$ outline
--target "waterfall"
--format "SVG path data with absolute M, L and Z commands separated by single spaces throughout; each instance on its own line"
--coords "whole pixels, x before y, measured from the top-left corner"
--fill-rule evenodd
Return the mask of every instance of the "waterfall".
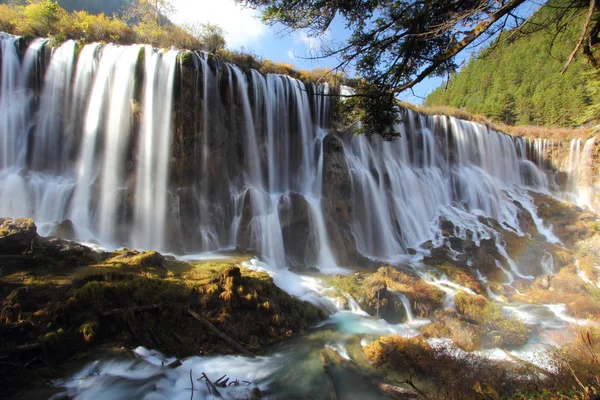
M 166 227 L 167 207 L 168 176 L 171 142 L 172 98 L 175 69 L 177 61 L 178 52 L 170 51 L 163 55 L 153 50 L 149 45 L 145 47 L 145 83 L 142 107 L 143 113 L 143 120 L 139 136 L 138 159 L 136 178 L 134 227 L 131 241 L 137 248 L 156 249 L 162 249 L 164 245 L 164 239 Z
M 410 302 L 406 296 L 407 295 L 401 294 L 403 293 L 398 293 L 398 297 L 399 297 L 404 307 L 406 314 L 407 322 L 411 323 L 414 319 L 414 317 L 412 309 Z
M 95 240 L 107 247 L 132 246 L 139 248 L 189 253 L 238 247 L 257 250 L 268 263 L 281 267 L 316 267 L 327 272 L 336 272 L 338 266 L 361 262 L 364 257 L 392 262 L 431 239 L 433 247 L 446 244 L 440 225 L 446 220 L 453 222 L 455 236 L 477 242 L 493 238 L 509 262 L 501 266 L 509 277 L 528 277 L 509 259 L 496 231 L 481 221 L 480 217 L 494 218 L 506 229 L 523 236 L 520 220 L 522 209 L 530 212 L 536 226 L 550 241 L 559 242 L 538 216 L 530 191 L 557 194 L 583 205 L 591 205 L 594 193 L 582 183 L 593 178 L 595 140 L 574 140 L 570 149 L 567 193 L 559 193 L 550 170 L 558 154 L 553 142 L 512 137 L 476 123 L 445 116 L 427 116 L 403 108 L 397 130 L 403 135 L 393 141 L 332 131 L 332 88 L 307 84 L 287 76 L 260 73 L 223 62 L 207 54 L 154 49 L 150 46 L 87 44 L 77 53 L 77 43 L 69 41 L 50 51 L 46 39 L 27 41 L 1 33 L 0 130 L 0 216 L 29 216 L 44 226 L 41 233 L 67 217 L 73 221 L 79 240 Z M 545 268 L 551 269 L 550 260 L 544 260 Z
M 572 139 L 569 152 L 568 165 L 567 199 L 576 204 L 594 209 L 594 193 L 590 188 L 590 184 L 592 160 L 592 154 L 595 143 L 595 138 L 590 138 L 584 142 L 582 139 Z
M 71 104 L 71 85 L 75 53 L 76 42 L 70 39 L 52 52 L 51 60 L 46 72 L 44 88 L 41 95 L 37 128 L 34 138 L 34 147 L 32 161 L 33 167 L 37 170 L 55 170 L 61 172 L 68 166 L 70 151 L 73 139 L 66 130 L 68 123 L 68 108 Z

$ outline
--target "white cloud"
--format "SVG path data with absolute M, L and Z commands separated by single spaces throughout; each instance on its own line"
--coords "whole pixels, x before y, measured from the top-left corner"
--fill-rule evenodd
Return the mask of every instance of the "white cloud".
M 296 60 L 297 57 L 296 56 L 293 50 L 292 49 L 288 49 L 286 52 L 286 54 L 290 59 L 295 60 Z
M 227 47 L 235 49 L 244 46 L 248 46 L 256 43 L 267 33 L 267 28 L 260 20 L 257 11 L 247 8 L 243 8 L 232 0 L 174 0 L 174 5 L 177 11 L 172 20 L 177 23 L 202 23 L 209 22 L 221 26 L 226 32 Z

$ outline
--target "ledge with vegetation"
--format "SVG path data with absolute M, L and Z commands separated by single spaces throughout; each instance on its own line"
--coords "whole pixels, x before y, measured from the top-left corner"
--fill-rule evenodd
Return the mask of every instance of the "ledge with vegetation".
M 242 255 L 219 261 L 181 262 L 153 251 L 141 252 L 125 249 L 114 252 L 98 252 L 80 244 L 62 239 L 39 237 L 33 222 L 28 219 L 0 220 L 0 258 L 2 266 L 0 277 L 0 380 L 4 396 L 22 388 L 41 385 L 50 379 L 64 375 L 63 365 L 67 361 L 81 358 L 100 346 L 133 348 L 142 345 L 182 357 L 198 355 L 241 353 L 248 355 L 260 354 L 265 346 L 299 333 L 324 317 L 324 313 L 311 304 L 296 299 L 277 287 L 268 275 L 241 267 L 241 263 L 251 257 Z M 68 226 L 59 233 L 65 236 Z

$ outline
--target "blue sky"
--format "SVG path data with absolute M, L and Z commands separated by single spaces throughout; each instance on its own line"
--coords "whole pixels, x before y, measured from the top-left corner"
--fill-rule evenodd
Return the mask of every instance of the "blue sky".
M 176 23 L 198 23 L 209 22 L 220 25 L 226 31 L 227 47 L 233 50 L 242 50 L 276 61 L 293 64 L 298 69 L 311 69 L 318 66 L 323 67 L 331 67 L 336 65 L 335 60 L 306 60 L 309 56 L 317 50 L 320 42 L 319 38 L 310 37 L 306 32 L 298 31 L 287 34 L 282 34 L 282 27 L 270 27 L 261 22 L 260 15 L 257 11 L 235 4 L 234 0 L 173 0 L 177 11 L 172 18 Z M 433 77 L 427 79 L 414 87 L 414 97 L 410 91 L 401 94 L 401 99 L 417 104 L 421 103 L 423 98 L 442 83 L 442 78 Z M 331 38 L 340 41 L 348 37 L 348 33 L 341 21 L 335 20 L 327 33 L 325 39 Z M 458 63 L 465 61 L 470 57 L 471 51 L 465 51 L 456 58 Z

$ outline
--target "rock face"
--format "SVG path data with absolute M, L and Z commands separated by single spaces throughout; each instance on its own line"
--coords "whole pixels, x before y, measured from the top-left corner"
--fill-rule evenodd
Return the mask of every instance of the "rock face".
M 337 258 L 338 263 L 342 265 L 369 265 L 369 261 L 364 258 L 357 250 L 355 241 L 351 231 L 351 226 L 354 215 L 351 178 L 346 159 L 342 140 L 334 134 L 329 134 L 324 138 L 323 143 L 324 162 L 323 167 L 323 189 L 322 206 L 329 238 L 330 245 Z
M 75 240 L 77 239 L 74 225 L 72 221 L 67 219 L 63 221 L 58 224 L 49 232 L 48 236 L 53 237 L 59 237 L 68 240 Z
M 0 253 L 12 255 L 17 254 L 21 254 L 32 248 L 34 241 L 38 238 L 37 229 L 32 219 L 19 218 L 17 219 L 3 219 L 0 228 Z
M 5 269 L 4 273 L 9 273 L 14 270 L 25 267 L 51 269 L 70 267 L 74 267 L 96 261 L 100 258 L 100 254 L 87 247 L 75 242 L 53 237 L 40 237 L 37 233 L 37 228 L 32 219 L 5 219 L 0 227 L 0 258 L 3 262 Z

